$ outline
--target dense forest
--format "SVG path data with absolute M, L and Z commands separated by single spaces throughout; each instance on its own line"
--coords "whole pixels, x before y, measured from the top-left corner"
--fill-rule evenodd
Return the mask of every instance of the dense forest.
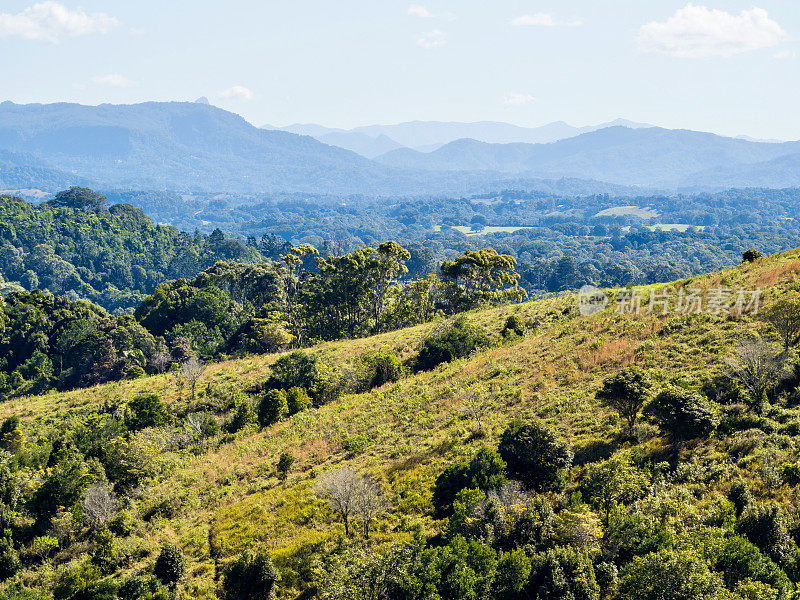
M 464 198 L 437 196 L 409 198 L 341 197 L 288 194 L 271 196 L 179 196 L 174 194 L 131 192 L 109 194 L 115 201 L 135 204 L 157 219 L 188 229 L 219 227 L 276 259 L 281 245 L 313 244 L 324 255 L 347 252 L 392 238 L 420 257 L 419 268 L 433 274 L 437 263 L 464 252 L 489 246 L 518 260 L 522 286 L 530 293 L 571 290 L 588 282 L 597 285 L 645 284 L 675 279 L 736 264 L 746 248 L 755 247 L 770 253 L 800 246 L 800 189 L 748 189 L 706 194 L 680 195 L 584 195 L 506 190 L 497 193 Z M 412 274 L 424 274 L 411 267 Z
M 220 260 L 256 261 L 261 259 L 259 252 L 216 231 L 209 235 L 190 235 L 168 226 L 156 225 L 139 209 L 127 204 L 114 204 L 108 208 L 105 197 L 85 188 L 72 188 L 56 195 L 54 199 L 36 206 L 10 196 L 0 196 L 0 273 L 7 289 L 43 289 L 57 295 L 67 294 L 74 298 L 88 299 L 110 311 L 130 310 L 164 281 L 182 277 L 191 277 Z

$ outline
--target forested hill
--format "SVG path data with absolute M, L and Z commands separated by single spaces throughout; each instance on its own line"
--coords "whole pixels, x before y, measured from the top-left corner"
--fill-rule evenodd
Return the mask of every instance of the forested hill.
M 290 353 L 255 356 L 72 391 L 10 399 L 0 404 L 0 472 L 3 532 L 0 542 L 0 600 L 362 600 L 793 600 L 800 580 L 800 367 L 797 352 L 799 250 L 764 258 L 751 254 L 737 267 L 646 289 L 606 289 L 610 304 L 592 315 L 582 315 L 574 294 L 474 311 L 460 317 L 365 338 L 330 342 Z M 762 290 L 760 308 L 735 309 L 737 290 Z M 653 292 L 675 291 L 663 309 L 647 310 Z M 621 310 L 621 298 L 636 293 L 642 310 Z M 686 308 L 687 294 L 716 301 Z M 125 315 L 117 325 L 135 334 Z
M 183 277 L 191 277 L 219 260 L 256 261 L 262 259 L 259 252 L 216 231 L 209 235 L 189 235 L 169 226 L 156 225 L 139 209 L 128 204 L 116 204 L 106 208 L 105 198 L 85 189 L 75 189 L 59 194 L 54 201 L 35 206 L 15 197 L 0 196 L 0 275 L 5 292 L 15 288 L 36 289 L 88 299 L 111 311 L 132 309 L 162 281 Z

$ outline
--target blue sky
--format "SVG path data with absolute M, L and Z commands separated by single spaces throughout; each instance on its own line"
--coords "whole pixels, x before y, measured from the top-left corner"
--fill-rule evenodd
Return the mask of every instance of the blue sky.
M 209 1 L 33 1 L 3 0 L 0 4 L 0 73 L 4 74 L 0 99 L 21 102 L 129 103 L 150 100 L 192 100 L 204 94 L 214 104 L 238 113 L 257 125 L 312 122 L 341 127 L 412 120 L 502 120 L 532 127 L 559 119 L 577 125 L 598 123 L 620 117 L 662 125 L 768 138 L 800 139 L 800 4 L 794 0 L 719 1 L 617 0 L 508 0 L 456 2 L 375 0 Z

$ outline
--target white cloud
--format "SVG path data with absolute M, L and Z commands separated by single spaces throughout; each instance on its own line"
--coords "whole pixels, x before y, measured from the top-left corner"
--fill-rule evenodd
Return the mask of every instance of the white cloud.
M 770 18 L 766 10 L 759 8 L 744 10 L 738 15 L 689 3 L 664 22 L 651 22 L 641 27 L 638 38 L 638 45 L 643 52 L 664 54 L 677 57 L 690 58 L 728 57 L 778 45 L 790 37 L 779 24 Z
M 426 49 L 438 49 L 446 43 L 446 33 L 437 29 L 423 35 L 422 37 L 417 40 L 417 45 Z
M 92 82 L 103 85 L 122 88 L 134 85 L 134 82 L 120 74 L 106 74 L 108 75 L 103 75 L 92 77 Z
M 510 92 L 503 95 L 503 104 L 507 106 L 521 106 L 537 101 L 537 98 L 529 94 L 515 93 Z
M 254 95 L 253 91 L 246 87 L 240 85 L 236 85 L 221 92 L 220 97 L 227 99 L 235 99 L 250 100 L 254 98 Z
M 87 13 L 79 9 L 72 11 L 59 2 L 51 1 L 45 1 L 34 5 L 16 14 L 0 13 L 0 38 L 18 38 L 56 43 L 64 36 L 78 36 L 96 33 L 104 34 L 119 25 L 119 21 L 115 18 L 104 13 Z
M 515 26 L 537 26 L 550 27 L 565 26 L 574 27 L 582 25 L 582 21 L 558 21 L 553 15 L 546 13 L 535 13 L 522 15 L 512 20 L 511 24 Z
M 429 12 L 428 9 L 423 6 L 419 5 L 413 5 L 408 8 L 407 15 L 414 16 L 424 18 L 430 18 L 434 16 Z
M 792 59 L 796 58 L 796 52 L 788 50 L 782 50 L 773 54 L 773 58 L 781 60 Z

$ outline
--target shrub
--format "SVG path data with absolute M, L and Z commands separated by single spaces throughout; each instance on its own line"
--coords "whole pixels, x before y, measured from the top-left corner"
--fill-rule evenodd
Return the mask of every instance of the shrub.
M 316 406 L 320 406 L 338 397 L 342 393 L 343 382 L 341 374 L 337 369 L 321 360 L 317 356 L 298 350 L 278 358 L 272 366 L 272 372 L 265 385 L 271 389 L 290 389 L 294 387 L 302 388 L 307 391 Z
M 619 599 L 624 600 L 688 600 L 717 597 L 723 590 L 723 585 L 718 575 L 710 572 L 705 562 L 691 552 L 685 551 L 678 552 L 660 551 L 636 558 L 623 569 L 619 590 Z
M 753 502 L 753 497 L 745 481 L 740 479 L 732 483 L 730 490 L 728 494 L 728 498 L 734 505 L 737 518 L 741 516 L 745 509 L 749 507 Z
M 759 259 L 763 257 L 763 254 L 759 251 L 753 248 L 750 248 L 744 252 L 742 256 L 744 262 L 752 263 Z
M 533 557 L 529 588 L 536 600 L 560 600 L 564 598 L 573 598 L 577 600 L 599 600 L 599 587 L 596 580 L 593 565 L 586 553 L 572 548 L 559 547 Z
M 164 545 L 154 565 L 154 575 L 165 585 L 174 587 L 184 574 L 186 567 L 185 560 L 180 549 L 173 545 L 168 545 Z
M 509 337 L 513 335 L 522 336 L 526 333 L 526 326 L 523 320 L 519 317 L 515 315 L 512 315 L 507 318 L 501 333 L 502 337 Z
M 170 596 L 162 583 L 152 576 L 145 577 L 145 576 L 134 575 L 130 577 L 119 587 L 118 594 L 120 600 L 169 600 Z
M 451 512 L 454 499 L 461 490 L 468 488 L 473 488 L 485 491 L 498 488 L 507 480 L 507 468 L 506 464 L 497 452 L 487 448 L 482 448 L 469 463 L 463 462 L 449 466 L 437 479 L 434 485 L 433 502 L 437 515 L 446 516 Z
M 296 386 L 289 389 L 286 393 L 287 407 L 289 415 L 293 415 L 309 408 L 312 402 L 310 397 L 307 393 L 305 389 Z
M 169 422 L 170 415 L 166 407 L 161 401 L 158 395 L 153 393 L 142 393 L 134 396 L 130 401 L 128 405 L 127 426 L 133 430 L 139 430 L 148 427 L 155 427 L 162 426 Z
M 563 472 L 572 465 L 573 455 L 568 446 L 550 428 L 539 422 L 526 423 L 514 420 L 502 434 L 498 450 L 508 467 L 509 474 L 523 483 L 528 487 L 537 491 L 542 491 L 563 486 Z
M 482 328 L 469 322 L 464 315 L 459 315 L 456 319 L 439 328 L 423 341 L 422 347 L 416 359 L 415 369 L 420 370 L 429 370 L 443 363 L 468 356 L 479 348 L 490 346 L 490 340 Z
M 280 456 L 278 462 L 276 466 L 276 470 L 278 477 L 281 481 L 285 481 L 288 475 L 290 469 L 295 460 L 293 456 L 289 453 L 283 452 Z
M 248 551 L 228 565 L 223 574 L 222 587 L 225 600 L 272 600 L 275 596 L 275 586 L 280 577 L 272 562 L 271 558 L 268 553 L 264 551 L 254 554 Z
M 242 395 L 238 395 L 234 401 L 234 409 L 232 417 L 226 424 L 226 429 L 231 433 L 235 433 L 243 429 L 256 421 L 256 415 L 251 402 L 248 398 Z
M 19 569 L 21 565 L 19 555 L 14 548 L 11 536 L 7 535 L 0 539 L 0 580 L 5 580 L 14 575 Z
M 267 391 L 262 398 L 258 407 L 258 420 L 261 426 L 264 427 L 271 425 L 279 421 L 288 414 L 288 409 L 286 393 L 283 390 L 273 389 Z
M 365 390 L 371 389 L 398 380 L 402 377 L 403 367 L 397 355 L 388 348 L 381 348 L 380 350 L 368 352 L 362 355 L 359 361 L 361 365 L 361 379 L 364 383 L 360 387 Z
M 788 598 L 792 586 L 786 574 L 771 560 L 762 554 L 757 547 L 741 536 L 735 536 L 726 541 L 715 561 L 714 569 L 723 572 L 723 579 L 726 586 L 729 590 L 734 590 L 739 583 L 746 580 L 760 581 L 769 585 L 779 591 L 779 597 L 783 599 Z
M 669 435 L 675 442 L 700 437 L 707 437 L 717 425 L 718 421 L 709 403 L 697 393 L 676 387 L 670 387 L 660 392 L 656 397 L 645 409 L 645 413 L 653 416 L 663 431 Z
M 101 573 L 106 574 L 112 573 L 116 567 L 119 561 L 119 554 L 115 546 L 115 536 L 107 527 L 95 533 L 95 549 L 91 559 L 92 563 L 97 566 Z
M 784 563 L 795 553 L 796 547 L 789 533 L 788 526 L 788 519 L 782 508 L 776 504 L 751 504 L 742 514 L 735 527 L 736 532 L 744 535 L 763 552 L 776 562 L 780 564 Z

